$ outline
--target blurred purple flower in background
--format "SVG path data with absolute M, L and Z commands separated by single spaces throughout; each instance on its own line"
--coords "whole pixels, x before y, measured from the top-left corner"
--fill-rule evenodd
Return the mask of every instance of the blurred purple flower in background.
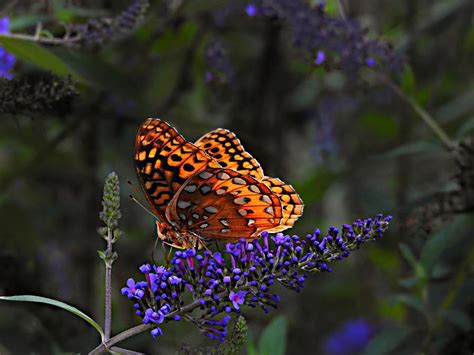
M 7 52 L 4 48 L 0 46 L 0 78 L 12 79 L 13 75 L 10 72 L 14 65 L 16 60 L 13 54 Z M 9 33 L 10 21 L 8 17 L 4 17 L 0 19 L 0 34 Z
M 251 17 L 256 16 L 258 12 L 257 7 L 253 4 L 248 4 L 246 7 L 246 12 L 249 17 Z
M 331 333 L 322 344 L 323 353 L 329 355 L 353 355 L 360 354 L 364 349 L 372 337 L 375 333 L 375 326 L 364 319 L 354 319 L 344 323 L 342 327 Z
M 370 67 L 389 72 L 399 72 L 402 65 L 402 58 L 399 53 L 395 52 L 390 44 L 377 40 L 368 39 L 365 31 L 356 20 L 343 18 L 328 14 L 325 9 L 324 2 L 310 6 L 309 1 L 301 0 L 255 0 L 250 2 L 240 1 L 240 10 L 238 10 L 239 1 L 235 0 L 231 4 L 218 11 L 217 21 L 222 27 L 230 20 L 233 13 L 238 11 L 245 14 L 249 17 L 265 17 L 278 20 L 284 23 L 292 34 L 293 45 L 304 52 L 310 61 L 316 65 L 323 65 L 333 68 L 340 69 L 349 75 L 354 76 L 362 67 Z
M 234 70 L 229 57 L 227 49 L 223 41 L 216 39 L 211 39 L 207 44 L 205 50 L 205 56 L 207 68 L 205 75 L 205 79 L 206 83 L 214 82 L 222 84 L 232 84 L 234 80 Z

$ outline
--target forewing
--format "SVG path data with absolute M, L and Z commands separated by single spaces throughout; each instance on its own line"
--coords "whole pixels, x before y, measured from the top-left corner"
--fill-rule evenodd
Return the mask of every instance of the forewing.
M 248 175 L 241 174 L 232 169 L 218 168 L 209 168 L 195 175 L 187 181 L 173 199 L 166 212 L 169 222 L 186 226 L 189 231 L 198 235 L 204 239 L 212 239 L 224 241 L 230 241 L 240 238 L 252 239 L 258 236 L 262 231 L 274 228 L 278 226 L 282 217 L 281 203 L 277 195 L 273 193 L 267 186 Z
M 292 186 L 284 182 L 278 178 L 264 177 L 261 182 L 270 188 L 269 189 L 279 197 L 282 208 L 282 218 L 279 226 L 268 230 L 268 232 L 274 233 L 279 232 L 292 227 L 301 215 L 302 216 L 304 204 L 301 198 Z
M 203 149 L 219 163 L 223 168 L 227 168 L 235 170 L 245 175 L 250 175 L 260 181 L 264 176 L 263 169 L 255 158 L 244 149 L 240 141 L 233 132 L 226 129 L 219 128 L 206 134 L 196 141 L 195 145 Z
M 134 160 L 136 172 L 146 197 L 156 214 L 164 221 L 166 207 L 183 183 L 193 175 L 207 167 L 219 167 L 218 163 L 202 150 L 184 139 L 175 129 L 165 122 L 155 118 L 148 118 L 140 127 L 136 135 Z

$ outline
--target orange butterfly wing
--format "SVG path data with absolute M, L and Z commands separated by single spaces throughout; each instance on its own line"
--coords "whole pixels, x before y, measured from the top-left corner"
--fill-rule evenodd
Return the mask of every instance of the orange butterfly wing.
M 279 179 L 265 176 L 260 164 L 252 155 L 245 150 L 240 141 L 233 132 L 225 129 L 216 129 L 202 136 L 195 144 L 199 147 L 203 149 L 218 162 L 221 166 L 233 169 L 240 173 L 250 175 L 265 184 L 274 193 L 279 197 L 282 207 L 282 218 L 280 224 L 276 227 L 266 230 L 270 232 L 278 232 L 292 227 L 298 218 L 302 215 L 304 204 L 301 198 L 292 186 Z
M 207 168 L 189 179 L 180 189 L 171 202 L 166 212 L 167 219 L 180 230 L 187 229 L 191 234 L 196 235 L 203 239 L 214 239 L 222 241 L 229 241 L 241 238 L 252 239 L 258 236 L 261 232 L 279 226 L 282 215 L 282 209 L 280 200 L 267 186 L 248 175 L 244 175 L 231 169 L 217 168 Z
M 282 219 L 279 226 L 268 230 L 267 231 L 271 233 L 279 232 L 292 227 L 303 213 L 304 204 L 301 198 L 292 186 L 284 182 L 280 178 L 264 177 L 261 182 L 270 188 L 270 190 L 278 196 L 281 202 L 283 218 Z
M 255 158 L 244 149 L 240 141 L 233 132 L 226 129 L 218 128 L 206 134 L 196 141 L 196 145 L 204 150 L 212 157 L 219 162 L 222 167 L 235 170 L 245 175 L 250 175 L 260 181 L 264 176 L 263 169 Z
M 219 167 L 218 163 L 202 150 L 184 139 L 173 127 L 157 118 L 148 118 L 140 127 L 136 135 L 134 160 L 135 164 L 135 169 L 145 195 L 157 216 L 164 222 L 166 208 L 173 197 L 186 180 L 200 171 L 208 167 Z

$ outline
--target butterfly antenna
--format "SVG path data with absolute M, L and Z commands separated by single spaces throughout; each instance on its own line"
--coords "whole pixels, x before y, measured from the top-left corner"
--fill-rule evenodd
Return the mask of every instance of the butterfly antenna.
M 155 238 L 155 240 L 152 251 L 151 256 L 151 258 L 154 264 L 156 265 L 158 264 L 156 260 L 155 259 L 155 252 L 157 248 L 158 240 L 158 238 Z
M 129 198 L 137 204 L 149 214 L 155 219 L 159 221 L 161 220 L 150 210 L 139 201 L 131 194 L 129 194 Z

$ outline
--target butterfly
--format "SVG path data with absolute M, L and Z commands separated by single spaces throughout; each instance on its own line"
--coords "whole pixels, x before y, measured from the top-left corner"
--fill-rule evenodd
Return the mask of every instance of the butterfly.
M 159 239 L 174 247 L 182 249 L 203 246 L 210 241 L 236 241 L 240 238 L 251 240 L 258 238 L 262 231 L 277 232 L 292 227 L 303 211 L 303 202 L 292 186 L 277 178 L 265 176 L 262 167 L 252 155 L 245 150 L 235 134 L 228 130 L 219 128 L 204 135 L 193 144 L 188 141 L 166 122 L 156 118 L 148 118 L 139 128 L 135 139 L 134 156 L 135 168 L 139 182 L 153 213 L 157 219 L 157 230 Z

